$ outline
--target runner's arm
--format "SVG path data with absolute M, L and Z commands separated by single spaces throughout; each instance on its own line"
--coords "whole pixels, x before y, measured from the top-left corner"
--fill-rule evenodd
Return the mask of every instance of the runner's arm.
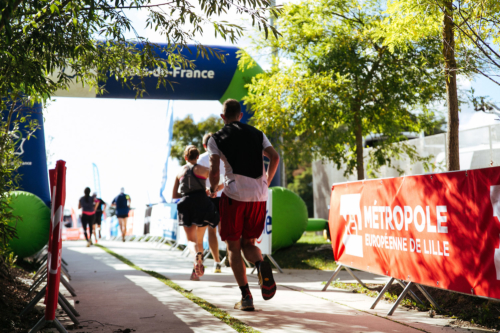
M 219 169 L 220 163 L 220 156 L 215 154 L 211 155 L 210 156 L 210 166 L 209 177 L 211 188 L 213 191 L 211 192 L 216 192 L 218 188 L 220 179 Z
M 178 193 L 179 184 L 179 180 L 176 176 L 175 181 L 173 188 L 172 199 L 175 199 L 183 197 Z
M 276 150 L 271 146 L 268 147 L 264 149 L 264 154 L 270 161 L 267 171 L 267 174 L 268 186 L 270 185 L 278 167 L 280 157 Z

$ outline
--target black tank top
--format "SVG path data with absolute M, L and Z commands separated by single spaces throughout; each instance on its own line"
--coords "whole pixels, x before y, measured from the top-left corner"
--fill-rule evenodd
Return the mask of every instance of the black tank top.
M 206 189 L 205 185 L 197 178 L 193 171 L 194 167 L 198 164 L 193 165 L 187 164 L 183 167 L 184 170 L 183 175 L 179 181 L 179 192 L 184 196 L 190 193 L 197 191 L 205 191 Z
M 263 159 L 262 154 L 263 146 L 263 133 L 250 125 L 239 122 L 233 122 L 226 125 L 212 136 L 216 143 L 218 148 L 225 156 L 233 171 L 233 174 L 241 175 L 250 178 L 257 179 L 263 176 Z

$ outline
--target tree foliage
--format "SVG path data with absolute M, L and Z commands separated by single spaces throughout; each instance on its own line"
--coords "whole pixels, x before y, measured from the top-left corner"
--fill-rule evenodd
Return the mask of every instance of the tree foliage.
M 376 29 L 385 18 L 377 2 L 350 0 L 330 0 L 314 1 L 310 0 L 297 4 L 290 4 L 285 6 L 278 22 L 281 38 L 256 40 L 257 50 L 278 50 L 279 55 L 270 71 L 259 75 L 248 85 L 249 93 L 245 101 L 255 113 L 254 120 L 256 125 L 267 133 L 277 133 L 283 137 L 284 156 L 302 156 L 307 155 L 332 160 L 339 169 L 344 166 L 346 176 L 357 171 L 358 179 L 364 179 L 364 148 L 363 138 L 370 134 L 384 137 L 378 145 L 369 150 L 369 168 L 372 176 L 382 165 L 390 165 L 392 159 L 406 154 L 412 162 L 428 160 L 418 156 L 414 147 L 405 143 L 404 131 L 417 133 L 435 126 L 433 113 L 428 106 L 444 95 L 444 88 L 441 82 L 439 40 L 427 38 L 391 48 L 376 33 Z M 248 57 L 242 52 L 240 65 L 243 69 L 248 67 Z
M 202 143 L 203 136 L 207 133 L 214 133 L 221 129 L 224 125 L 222 119 L 218 117 L 212 116 L 201 122 L 195 123 L 192 117 L 189 114 L 186 118 L 174 121 L 173 130 L 173 137 L 172 135 L 173 143 L 171 149 L 171 157 L 177 159 L 182 166 L 187 162 L 184 159 L 184 150 L 187 145 L 195 145 L 202 154 L 205 150 Z
M 378 33 L 384 40 L 384 44 L 391 48 L 404 45 L 409 41 L 414 41 L 431 36 L 438 39 L 444 44 L 443 30 L 446 16 L 448 18 L 453 29 L 455 45 L 453 51 L 458 63 L 457 72 L 468 76 L 474 73 L 483 75 L 496 84 L 500 85 L 500 81 L 496 77 L 500 68 L 500 53 L 498 49 L 500 42 L 500 2 L 493 0 L 423 0 L 419 1 L 403 0 L 388 0 L 387 5 L 387 16 L 378 28 Z
M 4 240 L 12 236 L 4 221 L 10 218 L 8 193 L 16 187 L 7 180 L 15 173 L 19 165 L 15 157 L 15 129 L 20 123 L 28 121 L 29 115 L 16 107 L 31 107 L 36 103 L 46 102 L 59 89 L 67 89 L 72 81 L 96 89 L 98 94 L 105 94 L 107 78 L 118 80 L 122 85 L 134 90 L 138 97 L 148 93 L 144 89 L 144 77 L 151 75 L 148 69 L 160 68 L 157 89 L 174 89 L 174 84 L 169 80 L 168 67 L 195 68 L 195 61 L 189 61 L 181 52 L 189 42 L 196 44 L 196 57 L 209 57 L 224 61 L 224 55 L 219 50 L 197 43 L 196 39 L 204 33 L 205 26 L 213 27 L 217 36 L 234 43 L 243 35 L 243 27 L 219 19 L 220 14 L 233 10 L 251 19 L 253 24 L 266 33 L 278 34 L 276 30 L 267 23 L 269 11 L 274 12 L 268 0 L 199 0 L 194 3 L 187 0 L 168 1 L 158 4 L 148 0 L 39 0 L 35 1 L 17 0 L 0 1 L 0 110 L 8 110 L 7 115 L 3 112 L 0 134 L 0 237 Z M 126 35 L 135 30 L 126 14 L 131 10 L 147 11 L 146 28 L 157 31 L 165 38 L 166 46 L 160 46 L 137 34 L 135 40 L 127 40 Z
M 9 269 L 15 261 L 15 257 L 8 246 L 10 240 L 17 237 L 16 228 L 12 224 L 22 223 L 21 219 L 13 214 L 11 207 L 11 197 L 9 193 L 17 189 L 19 180 L 21 176 L 17 171 L 22 163 L 16 152 L 18 141 L 24 136 L 28 141 L 32 136 L 32 134 L 38 126 L 37 122 L 32 120 L 21 103 L 14 103 L 9 105 L 9 109 L 0 113 L 1 120 L 0 125 L 0 188 L 2 191 L 0 197 L 0 276 L 4 278 L 10 278 L 10 274 Z M 27 135 L 21 134 L 21 129 L 25 134 L 27 131 Z
M 0 95 L 3 99 L 0 105 L 5 110 L 5 103 L 27 96 L 39 102 L 45 101 L 56 89 L 67 87 L 71 80 L 96 87 L 99 93 L 106 93 L 104 84 L 108 77 L 113 77 L 136 91 L 138 96 L 145 93 L 142 78 L 150 73 L 145 68 L 194 67 L 196 63 L 187 60 L 180 52 L 187 44 L 203 33 L 207 25 L 214 27 L 216 35 L 233 43 L 243 34 L 243 27 L 217 19 L 220 14 L 234 9 L 239 14 L 247 14 L 255 25 L 267 33 L 271 31 L 276 34 L 276 30 L 267 24 L 269 0 L 252 0 L 218 1 L 198 0 L 199 9 L 186 0 L 168 1 L 162 4 L 155 4 L 148 0 L 43 0 L 37 1 L 7 0 L 0 3 Z M 160 33 L 169 45 L 162 47 L 138 35 L 135 41 L 140 44 L 139 48 L 127 41 L 126 34 L 135 30 L 125 12 L 138 9 L 147 11 L 146 27 Z M 216 50 L 197 43 L 197 55 L 204 57 L 215 57 L 224 62 L 224 55 Z M 168 71 L 160 71 L 158 86 L 169 88 Z M 166 60 L 161 59 L 160 55 L 166 56 Z M 136 74 L 136 80 L 131 79 Z
M 292 172 L 287 172 L 287 188 L 301 197 L 305 203 L 308 211 L 308 217 L 314 217 L 314 209 L 313 186 L 313 181 L 312 168 L 310 164 L 307 164 L 298 168 L 294 168 L 294 170 L 289 170 Z M 286 164 L 287 169 L 290 167 Z
M 417 41 L 423 38 L 435 38 L 441 42 L 443 56 L 441 64 L 444 73 L 443 82 L 447 91 L 448 124 L 447 131 L 447 165 L 449 170 L 460 170 L 459 153 L 459 137 L 458 133 L 459 121 L 459 105 L 457 89 L 457 73 L 469 76 L 473 73 L 483 75 L 495 83 L 500 85 L 497 78 L 500 67 L 500 53 L 498 49 L 500 42 L 499 34 L 500 22 L 500 3 L 495 0 L 389 0 L 387 6 L 387 16 L 377 29 L 380 37 L 384 39 L 384 45 L 388 45 L 392 49 L 406 44 L 410 41 Z

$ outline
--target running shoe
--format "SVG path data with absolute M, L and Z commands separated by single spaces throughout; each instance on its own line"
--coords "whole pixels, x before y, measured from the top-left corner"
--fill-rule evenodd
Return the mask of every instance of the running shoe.
M 190 280 L 195 281 L 200 281 L 200 279 L 198 275 L 196 273 L 194 269 L 193 269 L 190 279 Z
M 213 274 L 214 273 L 222 273 L 221 269 L 221 265 L 220 263 L 216 263 L 214 266 Z
M 235 304 L 234 309 L 245 311 L 254 311 L 255 309 L 253 303 L 253 299 L 251 295 L 247 295 L 246 297 L 241 299 L 242 300 Z
M 89 241 L 87 241 L 87 245 L 85 246 L 90 247 L 90 245 L 91 245 Z
M 99 240 L 101 237 L 101 230 L 99 228 Z
M 269 262 L 263 261 L 260 264 L 259 274 L 258 274 L 262 295 L 264 300 L 269 300 L 275 296 L 276 290 L 276 285 L 274 280 L 271 266 Z
M 196 274 L 200 277 L 204 275 L 204 271 L 205 269 L 203 265 L 203 254 L 200 252 L 199 251 L 196 255 L 195 262 L 195 270 Z

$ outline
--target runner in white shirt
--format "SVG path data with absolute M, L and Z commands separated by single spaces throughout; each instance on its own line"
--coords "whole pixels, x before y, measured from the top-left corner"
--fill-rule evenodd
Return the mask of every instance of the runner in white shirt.
M 213 272 L 216 273 L 222 273 L 220 260 L 219 253 L 219 247 L 217 235 L 217 230 L 214 228 L 208 228 L 208 233 L 209 247 L 215 262 Z M 201 154 L 198 160 L 198 164 L 209 168 L 210 164 L 209 159 L 209 152 L 204 152 L 206 153 Z M 216 197 L 211 198 L 216 208 L 217 212 L 219 212 L 219 203 L 222 192 L 223 185 L 219 185 L 219 189 L 221 189 L 217 192 Z M 207 149 L 207 142 L 211 137 L 213 133 L 206 133 L 203 138 L 203 146 L 206 151 Z M 223 164 L 222 159 L 220 162 L 219 171 L 222 177 L 224 176 L 225 172 L 224 164 Z M 208 178 L 206 181 L 207 188 L 210 188 L 210 182 Z
M 266 202 L 268 194 L 268 185 L 275 175 L 279 161 L 279 155 L 262 132 L 251 126 L 240 122 L 242 115 L 240 102 L 230 99 L 224 102 L 221 116 L 224 121 L 225 126 L 208 140 L 208 151 L 210 155 L 210 192 L 215 193 L 218 189 L 220 174 L 219 167 L 221 159 L 225 164 L 224 189 L 220 201 L 220 217 L 219 232 L 222 240 L 227 242 L 229 261 L 242 295 L 242 300 L 235 305 L 235 309 L 246 311 L 254 310 L 252 295 L 249 288 L 242 253 L 248 261 L 254 263 L 258 271 L 259 281 L 263 298 L 268 301 L 276 294 L 276 287 L 269 262 L 264 262 L 260 249 L 255 246 L 255 241 L 263 232 L 266 213 Z M 265 155 L 270 161 L 268 169 L 266 174 L 263 159 Z

